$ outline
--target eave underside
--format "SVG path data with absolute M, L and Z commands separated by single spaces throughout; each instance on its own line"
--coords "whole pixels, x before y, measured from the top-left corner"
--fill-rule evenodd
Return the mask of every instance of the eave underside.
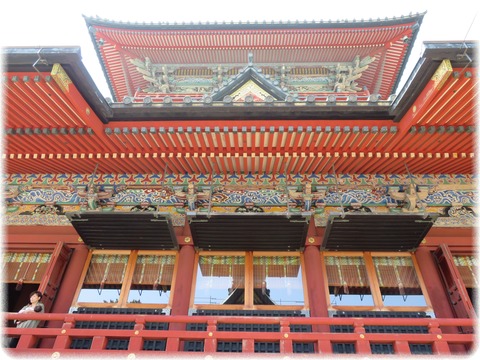
M 131 96 L 149 84 L 130 61 L 138 59 L 144 61 L 147 57 L 151 63 L 167 65 L 182 64 L 197 65 L 201 67 L 229 67 L 242 64 L 246 65 L 249 55 L 253 56 L 254 64 L 267 64 L 279 67 L 293 63 L 314 64 L 320 60 L 325 63 L 352 62 L 357 55 L 361 58 L 370 57 L 374 59 L 359 81 L 360 88 L 366 87 L 370 92 L 380 93 L 385 98 L 392 94 L 404 65 L 404 61 L 410 50 L 414 38 L 421 22 L 421 17 L 413 17 L 397 23 L 348 24 L 343 27 L 333 27 L 321 24 L 316 28 L 305 28 L 300 25 L 296 28 L 287 27 L 283 29 L 255 29 L 248 25 L 245 29 L 201 30 L 155 29 L 148 26 L 142 28 L 104 24 L 86 23 L 94 29 L 91 34 L 94 45 L 107 77 L 114 98 L 120 102 L 124 96 Z

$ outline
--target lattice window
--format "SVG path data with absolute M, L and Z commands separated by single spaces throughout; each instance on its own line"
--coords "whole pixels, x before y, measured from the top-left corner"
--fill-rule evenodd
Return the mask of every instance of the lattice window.
M 377 256 L 373 253 L 365 253 L 357 256 L 325 256 L 326 270 L 330 295 L 330 303 L 335 306 L 357 306 L 361 307 L 374 305 L 378 308 L 396 306 L 401 307 L 406 306 L 424 309 L 427 305 L 427 300 L 424 295 L 412 256 L 408 255 Z
M 374 257 L 373 260 L 377 275 L 382 294 L 385 295 L 391 294 L 410 295 L 417 295 L 422 294 L 420 284 L 416 274 L 415 268 L 410 257 Z
M 294 278 L 298 277 L 300 269 L 300 258 L 292 256 L 262 256 L 253 258 L 254 272 L 254 287 L 260 287 L 263 281 L 266 277 L 281 278 L 289 277 Z
M 76 301 L 77 306 L 99 306 L 99 304 L 115 304 L 107 306 L 124 307 L 138 307 L 138 304 L 152 304 L 146 307 L 166 307 L 170 301 L 170 293 L 173 287 L 176 258 L 175 252 L 129 252 L 123 251 L 117 254 L 99 251 L 93 253 L 81 288 Z
M 232 288 L 237 288 L 239 287 L 244 288 L 245 284 L 245 258 L 241 256 L 202 256 L 199 261 L 200 269 L 204 275 L 211 278 L 216 277 L 227 277 L 232 279 Z
M 129 254 L 93 254 L 81 289 L 77 301 L 80 303 L 111 303 L 118 304 L 129 258 Z

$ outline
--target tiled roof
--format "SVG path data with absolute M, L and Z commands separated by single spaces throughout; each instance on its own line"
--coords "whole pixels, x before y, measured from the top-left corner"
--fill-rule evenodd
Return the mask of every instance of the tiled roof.
M 372 93 L 379 93 L 385 98 L 394 92 L 423 19 L 424 13 L 396 18 L 380 20 L 299 22 L 247 23 L 219 23 L 177 24 L 161 23 L 155 24 L 125 23 L 86 17 L 86 22 L 113 95 L 119 102 L 126 96 L 131 96 L 140 88 L 145 87 L 148 83 L 129 60 L 149 58 L 154 64 L 183 64 L 203 66 L 216 65 L 246 64 L 248 56 L 252 52 L 256 64 L 332 63 L 351 62 L 357 55 L 361 58 L 370 57 L 374 60 L 358 81 L 360 87 L 366 88 Z

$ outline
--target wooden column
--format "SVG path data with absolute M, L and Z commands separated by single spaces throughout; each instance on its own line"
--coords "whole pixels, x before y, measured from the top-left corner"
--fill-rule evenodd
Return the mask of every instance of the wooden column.
M 305 272 L 310 309 L 310 316 L 315 317 L 328 317 L 328 308 L 325 291 L 325 284 L 324 275 L 322 271 L 322 262 L 319 247 L 315 245 L 307 245 L 304 250 Z
M 180 248 L 178 256 L 178 261 L 172 301 L 171 315 L 188 315 L 190 303 L 192 285 L 194 280 L 193 278 L 195 259 L 195 250 L 188 224 L 183 227 L 175 229 Z M 166 345 L 166 352 L 176 352 L 182 350 L 185 342 L 179 337 L 168 337 Z M 169 325 L 169 330 L 174 330 L 174 334 L 179 334 L 186 329 L 186 323 L 177 323 L 171 322 Z
M 175 281 L 175 285 L 172 304 L 171 315 L 188 315 L 189 305 L 193 280 L 195 257 L 194 245 L 182 245 L 179 252 L 177 275 Z M 171 324 L 174 325 L 181 325 L 183 324 Z M 182 327 L 185 328 L 185 323 Z
M 322 260 L 319 248 L 317 245 L 306 245 L 304 252 L 305 272 L 310 311 L 310 317 L 328 317 L 328 308 L 325 291 L 325 280 L 323 272 Z M 328 341 L 319 341 L 316 345 L 318 353 L 324 353 L 331 354 L 332 350 L 332 344 Z M 330 332 L 329 325 L 313 325 L 311 330 L 321 332 Z

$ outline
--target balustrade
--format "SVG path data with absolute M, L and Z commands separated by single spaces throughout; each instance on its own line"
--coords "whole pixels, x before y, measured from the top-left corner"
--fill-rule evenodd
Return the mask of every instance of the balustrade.
M 31 354 L 77 354 L 86 350 L 89 354 L 101 352 L 111 353 L 131 353 L 148 352 L 144 345 L 145 341 L 165 341 L 165 347 L 161 349 L 172 353 L 184 351 L 183 344 L 188 341 L 203 342 L 203 353 L 218 353 L 219 343 L 232 342 L 241 343 L 241 352 L 250 353 L 263 350 L 255 344 L 276 344 L 272 351 L 289 354 L 301 350 L 296 344 L 312 344 L 311 349 L 316 353 L 330 354 L 341 351 L 343 344 L 351 344 L 356 354 L 368 354 L 375 353 L 385 344 L 394 353 L 403 355 L 411 353 L 411 349 L 423 345 L 431 346 L 432 354 L 450 355 L 449 344 L 464 344 L 466 349 L 472 350 L 475 334 L 447 333 L 441 329 L 448 328 L 474 327 L 474 319 L 404 318 L 311 317 L 216 316 L 187 316 L 120 314 L 83 314 L 37 313 L 29 314 L 7 313 L 3 316 L 6 321 L 17 319 L 21 320 L 36 319 L 52 324 L 47 327 L 31 328 L 4 328 L 4 335 L 8 337 L 20 337 L 17 348 L 8 350 L 19 354 L 23 352 Z M 246 324 L 277 325 L 280 331 L 271 332 L 255 331 L 218 331 L 218 324 Z M 123 322 L 134 323 L 133 329 L 95 329 L 75 328 L 75 323 L 84 321 L 101 322 Z M 372 333 L 365 330 L 373 326 L 413 326 L 424 327 L 429 330 L 425 333 Z M 189 324 L 204 324 L 206 330 L 169 330 L 148 330 L 146 323 Z M 312 325 L 324 325 L 332 327 L 347 326 L 352 328 L 354 332 L 330 332 L 314 331 L 318 326 Z M 90 347 L 85 350 L 71 349 L 72 340 L 91 338 Z M 108 350 L 108 343 L 113 340 L 124 341 L 128 346 L 123 350 Z M 292 325 L 311 325 L 312 332 L 296 332 L 291 330 Z M 38 342 L 44 339 L 54 339 L 47 342 Z M 47 343 L 52 343 L 49 347 L 45 347 Z

